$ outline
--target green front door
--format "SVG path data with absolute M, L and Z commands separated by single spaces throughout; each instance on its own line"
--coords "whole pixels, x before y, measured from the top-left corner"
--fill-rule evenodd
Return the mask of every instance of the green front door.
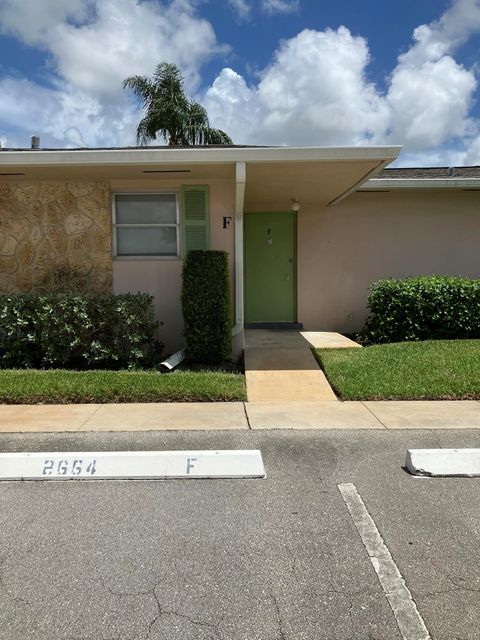
M 246 323 L 267 322 L 295 322 L 296 285 L 295 280 L 296 271 L 295 256 L 295 215 L 292 211 L 278 213 L 249 213 L 245 215 L 245 319 Z

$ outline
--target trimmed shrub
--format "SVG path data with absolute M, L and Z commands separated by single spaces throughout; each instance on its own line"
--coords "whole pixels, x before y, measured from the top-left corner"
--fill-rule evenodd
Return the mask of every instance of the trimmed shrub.
M 227 254 L 222 251 L 193 250 L 188 252 L 183 267 L 182 305 L 185 329 L 186 346 L 189 358 L 193 361 L 204 363 L 220 363 L 229 359 L 231 355 L 231 330 L 232 326 L 229 276 Z
M 40 294 L 0 295 L 0 368 L 64 368 L 87 369 L 132 369 L 150 367 L 159 359 L 163 347 L 156 338 L 158 325 L 154 318 L 153 297 L 146 293 L 116 295 L 106 294 L 86 296 L 65 294 Z
M 390 279 L 382 280 L 372 285 L 368 301 L 370 315 L 360 335 L 362 341 L 369 344 L 438 339 L 471 339 L 480 338 L 480 281 L 457 277 L 422 276 L 406 278 L 402 280 Z

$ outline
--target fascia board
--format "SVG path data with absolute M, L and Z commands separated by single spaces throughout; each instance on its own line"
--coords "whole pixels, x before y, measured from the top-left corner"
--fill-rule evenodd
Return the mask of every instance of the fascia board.
M 461 189 L 475 189 L 480 188 L 480 178 L 432 178 L 428 179 L 422 178 L 413 179 L 403 178 L 388 179 L 374 178 L 369 180 L 356 190 L 361 191 L 379 191 L 405 189 L 442 189 L 446 188 Z
M 94 166 L 167 164 L 172 165 L 205 163 L 214 164 L 245 162 L 296 162 L 359 161 L 366 160 L 393 161 L 399 154 L 401 147 L 385 147 L 374 146 L 370 147 L 292 147 L 229 149 L 170 149 L 166 150 L 152 149 L 129 149 L 111 150 L 101 149 L 61 151 L 45 150 L 0 151 L 0 166 Z

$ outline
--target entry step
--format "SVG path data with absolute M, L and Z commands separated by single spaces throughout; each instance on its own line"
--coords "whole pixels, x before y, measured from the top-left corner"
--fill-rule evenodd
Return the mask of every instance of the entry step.
M 256 330 L 262 330 L 285 331 L 303 331 L 303 323 L 293 322 L 255 322 L 253 323 L 245 323 L 245 329 Z

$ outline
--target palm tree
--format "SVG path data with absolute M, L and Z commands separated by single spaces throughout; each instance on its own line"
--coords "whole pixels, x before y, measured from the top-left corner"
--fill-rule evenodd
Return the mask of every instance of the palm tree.
M 137 143 L 143 145 L 156 138 L 159 134 L 170 146 L 187 145 L 232 144 L 230 137 L 222 131 L 211 127 L 206 110 L 198 102 L 189 100 L 184 91 L 183 78 L 179 69 L 175 64 L 167 63 L 159 63 L 152 78 L 141 76 L 132 76 L 123 81 L 123 88 L 130 88 L 140 100 L 146 113 L 144 117 L 137 126 Z

